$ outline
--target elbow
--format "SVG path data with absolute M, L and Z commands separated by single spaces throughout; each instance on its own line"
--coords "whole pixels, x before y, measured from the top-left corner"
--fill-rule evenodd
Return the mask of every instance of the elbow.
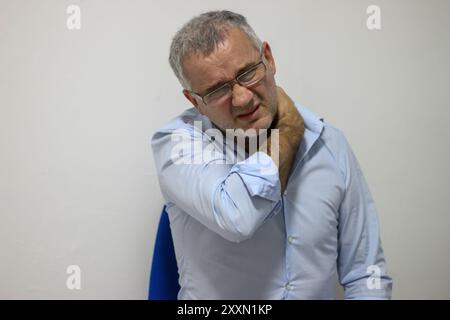
M 261 225 L 263 220 L 254 218 L 248 211 L 243 212 L 235 208 L 232 213 L 228 210 L 229 216 L 233 216 L 233 218 L 222 224 L 221 228 L 223 231 L 221 235 L 227 240 L 236 243 L 240 243 L 249 239 L 253 237 L 256 232 Z M 221 218 L 215 217 L 223 221 L 223 214 Z
M 258 221 L 249 210 L 241 210 L 234 206 L 234 207 L 217 205 L 214 208 L 214 217 L 216 228 L 216 232 L 221 236 L 227 240 L 236 243 L 240 243 L 249 239 L 252 237 L 260 225 L 261 221 Z
M 238 236 L 239 242 L 241 242 L 249 239 L 252 238 L 260 226 L 260 222 L 262 221 L 243 221 L 239 226 Z
M 214 190 L 213 195 L 212 206 L 215 223 L 219 226 L 219 229 L 223 230 L 227 240 L 238 243 L 245 241 L 253 237 L 256 232 L 268 217 L 273 213 L 275 208 L 278 203 L 261 197 L 251 196 L 243 185 L 234 185 L 234 188 L 227 188 L 223 182 Z
M 246 228 L 242 229 L 241 227 L 241 230 L 233 232 L 233 238 L 231 241 L 236 243 L 240 243 L 249 239 L 253 236 L 256 230 L 256 228 Z
M 249 239 L 253 236 L 254 232 L 249 230 L 241 231 L 233 230 L 232 232 L 231 230 L 222 235 L 222 237 L 231 242 L 236 243 L 240 243 L 245 241 Z

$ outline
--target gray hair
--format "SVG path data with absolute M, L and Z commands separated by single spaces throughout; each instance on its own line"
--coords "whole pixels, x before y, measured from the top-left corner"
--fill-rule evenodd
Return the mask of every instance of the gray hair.
M 246 34 L 254 47 L 258 50 L 262 47 L 262 42 L 247 22 L 245 17 L 236 13 L 228 11 L 209 11 L 193 18 L 184 25 L 174 36 L 170 49 L 169 62 L 181 85 L 185 88 L 189 88 L 189 81 L 184 76 L 182 63 L 184 58 L 194 53 L 200 53 L 204 55 L 208 55 L 214 51 L 220 43 L 225 40 L 230 28 L 237 27 Z

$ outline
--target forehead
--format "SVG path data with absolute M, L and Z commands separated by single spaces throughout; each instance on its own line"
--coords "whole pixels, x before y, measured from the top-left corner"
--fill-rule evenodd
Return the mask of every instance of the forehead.
M 228 81 L 236 76 L 238 71 L 250 63 L 255 63 L 259 56 L 259 52 L 254 46 L 246 34 L 237 28 L 229 29 L 229 33 L 225 40 L 210 54 L 206 56 L 199 54 L 193 54 L 187 57 L 183 61 L 183 68 L 185 76 L 189 79 L 191 86 L 193 90 L 202 91 L 216 83 Z

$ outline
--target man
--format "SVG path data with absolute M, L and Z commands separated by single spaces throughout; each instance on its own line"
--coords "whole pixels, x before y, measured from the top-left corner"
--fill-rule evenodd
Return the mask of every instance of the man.
M 243 16 L 227 11 L 213 11 L 193 18 L 174 36 L 170 53 L 170 64 L 184 89 L 183 94 L 194 106 L 158 130 L 152 138 L 152 146 L 162 192 L 167 204 L 180 278 L 179 299 L 335 299 L 337 279 L 342 284 L 347 299 L 389 299 L 391 294 L 392 280 L 386 273 L 385 261 L 380 241 L 376 209 L 357 161 L 342 133 L 307 109 L 294 104 L 282 89 L 276 86 L 274 76 L 276 71 L 275 62 L 268 42 L 261 42 Z M 232 139 L 227 138 L 230 129 L 238 129 Z M 236 156 L 234 162 L 227 161 L 231 156 Z M 250 143 L 257 140 L 256 149 Z

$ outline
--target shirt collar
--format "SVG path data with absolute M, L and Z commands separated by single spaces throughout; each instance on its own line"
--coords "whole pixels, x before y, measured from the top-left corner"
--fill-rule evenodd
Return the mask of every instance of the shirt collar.
M 305 107 L 298 104 L 295 105 L 302 116 L 304 120 L 305 125 L 305 129 L 307 129 L 318 134 L 322 132 L 324 126 L 323 123 L 323 118 L 321 118 L 315 113 Z
M 302 116 L 304 121 L 305 127 L 305 131 L 303 139 L 298 150 L 296 158 L 298 159 L 296 163 L 300 162 L 306 155 L 317 140 L 322 132 L 324 127 L 323 118 L 320 117 L 315 113 L 303 106 L 299 104 L 295 104 L 299 112 Z M 202 132 L 212 128 L 218 128 L 205 116 L 198 113 L 198 115 L 203 124 Z
M 308 109 L 298 104 L 296 104 L 297 109 L 302 116 L 304 121 L 305 126 L 305 130 L 303 139 L 298 150 L 295 163 L 301 162 L 308 153 L 314 144 L 320 136 L 322 132 L 324 127 L 323 118 L 321 118 L 316 114 Z

